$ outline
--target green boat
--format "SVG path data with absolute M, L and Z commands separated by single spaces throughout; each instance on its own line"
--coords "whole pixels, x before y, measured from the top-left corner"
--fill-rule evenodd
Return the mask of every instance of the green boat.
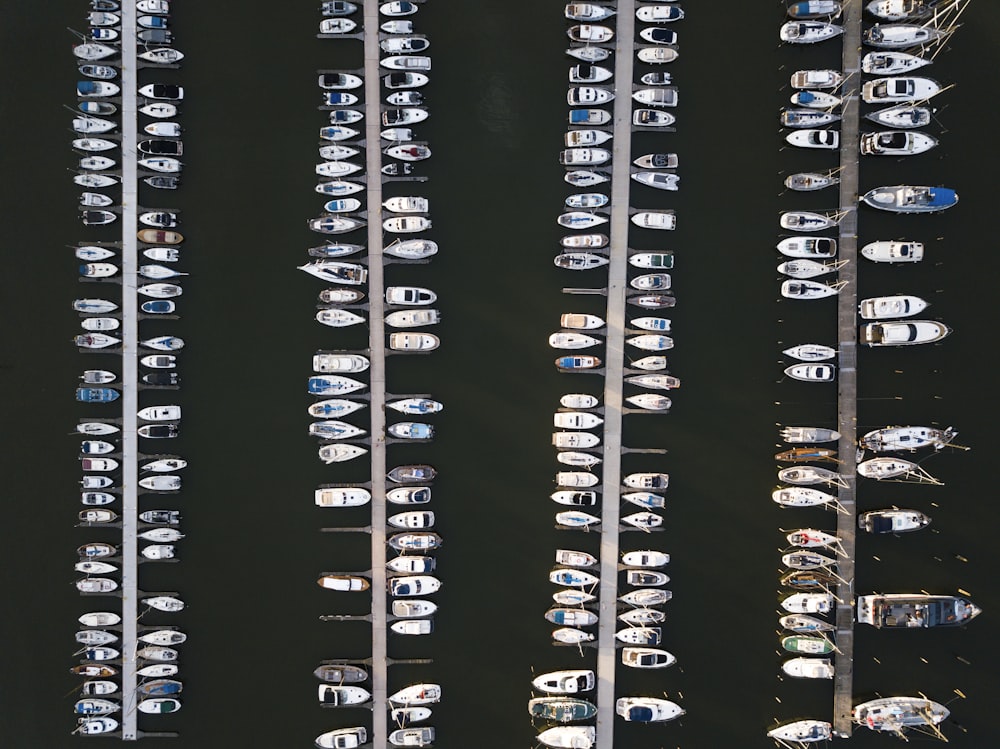
M 834 647 L 833 643 L 825 638 L 796 636 L 787 636 L 781 639 L 781 645 L 786 651 L 803 654 L 814 655 L 828 654 L 833 651 Z
M 542 697 L 531 699 L 528 703 L 528 709 L 531 716 L 561 723 L 566 723 L 589 719 L 595 716 L 597 712 L 596 706 L 588 701 L 581 699 L 557 697 Z

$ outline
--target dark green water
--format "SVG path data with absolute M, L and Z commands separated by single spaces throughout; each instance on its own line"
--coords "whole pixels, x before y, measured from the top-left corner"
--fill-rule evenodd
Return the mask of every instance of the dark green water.
M 366 626 L 320 623 L 317 616 L 350 607 L 313 583 L 319 570 L 367 567 L 367 538 L 319 534 L 321 525 L 363 524 L 363 513 L 336 515 L 313 508 L 311 491 L 320 482 L 362 479 L 363 466 L 324 468 L 305 434 L 309 358 L 316 348 L 361 345 L 311 321 L 319 282 L 295 270 L 315 238 L 303 226 L 321 205 L 312 190 L 318 113 L 314 69 L 359 66 L 359 45 L 316 41 L 316 5 L 189 3 L 178 0 L 174 22 L 185 67 L 147 78 L 185 84 L 185 186 L 177 195 L 144 197 L 183 209 L 185 290 L 180 323 L 146 323 L 142 334 L 178 333 L 190 342 L 182 357 L 184 424 L 176 449 L 186 458 L 182 563 L 143 571 L 143 587 L 180 590 L 190 607 L 176 620 L 191 636 L 183 647 L 184 711 L 161 726 L 182 732 L 177 746 L 307 746 L 324 729 L 367 722 L 365 712 L 333 714 L 316 707 L 312 669 L 320 658 L 366 655 Z M 432 40 L 431 119 L 419 128 L 436 153 L 425 169 L 439 254 L 429 266 L 388 269 L 387 283 L 426 284 L 440 293 L 442 349 L 432 356 L 389 361 L 389 390 L 432 393 L 447 404 L 433 446 L 392 448 L 391 462 L 432 461 L 441 471 L 433 500 L 443 537 L 437 635 L 390 644 L 393 657 L 433 657 L 433 666 L 393 670 L 391 687 L 424 678 L 442 682 L 446 699 L 434 710 L 440 748 L 532 746 L 524 708 L 532 672 L 576 665 L 572 652 L 549 647 L 547 571 L 556 546 L 597 547 L 552 530 L 550 415 L 562 391 L 599 389 L 597 378 L 557 376 L 545 339 L 562 311 L 601 312 L 597 298 L 562 297 L 561 286 L 597 284 L 552 268 L 565 185 L 555 158 L 564 128 L 566 67 L 561 2 L 534 6 L 431 0 L 415 19 Z M 673 556 L 665 644 L 681 665 L 656 676 L 621 674 L 620 693 L 668 693 L 689 711 L 682 721 L 659 728 L 617 726 L 620 747 L 764 747 L 771 720 L 830 714 L 830 685 L 780 681 L 776 630 L 780 528 L 834 525 L 821 511 L 778 511 L 771 501 L 777 424 L 834 424 L 835 389 L 779 380 L 781 348 L 804 340 L 833 341 L 834 303 L 778 301 L 777 212 L 831 206 L 835 195 L 778 196 L 784 173 L 832 165 L 832 156 L 782 151 L 775 113 L 788 96 L 787 74 L 800 67 L 838 67 L 839 46 L 794 51 L 775 45 L 782 7 L 724 1 L 711 7 L 689 3 L 681 32 L 682 58 L 670 67 L 682 91 L 677 134 L 635 137 L 633 151 L 674 150 L 682 155 L 682 191 L 668 198 L 633 192 L 635 206 L 676 206 L 680 224 L 665 246 L 676 250 L 673 371 L 684 380 L 669 418 L 628 418 L 625 444 L 669 448 L 664 459 L 627 456 L 624 469 L 661 468 L 672 473 L 666 532 L 653 540 Z M 913 268 L 862 268 L 861 294 L 915 293 L 956 332 L 939 347 L 861 353 L 859 428 L 896 423 L 953 423 L 972 452 L 937 455 L 925 464 L 946 486 L 865 485 L 860 498 L 864 509 L 896 503 L 932 512 L 933 531 L 896 539 L 861 537 L 856 590 L 967 590 L 986 611 L 967 631 L 892 633 L 857 630 L 856 696 L 922 692 L 943 703 L 962 690 L 946 732 L 956 747 L 995 747 L 997 596 L 991 457 L 997 448 L 993 284 L 998 268 L 992 237 L 997 151 L 990 138 L 998 114 L 989 77 L 996 68 L 1000 9 L 981 0 L 928 74 L 959 85 L 939 99 L 940 148 L 910 161 L 864 164 L 861 189 L 900 182 L 947 184 L 961 192 L 961 205 L 940 217 L 861 216 L 861 241 L 907 237 L 928 243 L 927 261 Z M 7 73 L 1 94 L 6 264 L 0 300 L 9 340 L 2 358 L 6 549 L 0 729 L 9 747 L 70 747 L 75 617 L 91 607 L 72 590 L 74 548 L 96 535 L 76 529 L 76 439 L 64 436 L 84 412 L 71 401 L 78 371 L 105 363 L 73 351 L 77 321 L 68 301 L 82 294 L 68 243 L 111 237 L 76 222 L 68 111 L 76 76 L 65 26 L 83 27 L 84 2 L 10 3 L 0 37 Z M 857 746 L 881 746 L 892 739 L 858 733 Z M 146 393 L 142 405 L 166 400 Z

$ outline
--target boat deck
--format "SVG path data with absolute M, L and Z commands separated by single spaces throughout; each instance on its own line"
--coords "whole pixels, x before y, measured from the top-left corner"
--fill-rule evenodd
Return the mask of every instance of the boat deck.
M 857 240 L 859 160 L 859 107 L 861 40 L 863 0 L 848 0 L 842 4 L 844 29 L 842 71 L 848 78 L 845 86 L 840 133 L 840 211 L 845 215 L 839 225 L 839 259 L 845 263 L 839 272 L 839 280 L 846 284 L 838 297 L 838 417 L 840 472 L 844 483 L 837 492 L 841 508 L 837 515 L 837 535 L 840 539 L 842 555 L 839 559 L 839 574 L 842 580 L 837 586 L 835 675 L 834 680 L 833 728 L 835 735 L 848 738 L 852 731 L 854 596 L 855 557 L 857 525 L 856 489 L 857 403 L 857 366 L 858 244 Z
M 365 0 L 363 6 L 364 80 L 366 156 L 368 226 L 368 283 L 370 348 L 371 442 L 371 536 L 372 646 L 371 663 L 373 724 L 370 740 L 374 749 L 386 749 L 388 736 L 387 677 L 386 515 L 386 446 L 385 437 L 386 417 L 384 407 L 386 392 L 385 364 L 386 360 L 384 320 L 385 314 L 382 220 L 382 194 L 380 136 L 380 92 L 379 0 Z
M 614 745 L 617 611 L 620 513 L 624 348 L 626 328 L 625 309 L 629 226 L 632 111 L 632 97 L 621 95 L 614 100 L 613 117 L 614 132 L 609 231 L 610 262 L 608 267 L 606 363 L 604 399 L 603 472 L 602 480 L 599 611 L 598 632 L 596 749 L 611 749 Z M 615 80 L 620 91 L 630 90 L 633 77 L 635 20 L 635 0 L 621 0 L 618 4 L 615 55 Z
M 122 366 L 122 522 L 121 571 L 122 633 L 121 690 L 127 701 L 121 715 L 121 738 L 130 742 L 142 736 L 137 727 L 138 712 L 130 702 L 134 700 L 137 679 L 138 575 L 138 466 L 139 448 L 137 431 L 138 391 L 138 301 L 136 292 L 138 259 L 137 240 L 138 189 L 137 174 L 137 36 L 137 14 L 135 3 L 123 3 L 121 11 L 122 30 L 121 103 L 122 202 L 121 212 L 122 244 L 121 258 Z

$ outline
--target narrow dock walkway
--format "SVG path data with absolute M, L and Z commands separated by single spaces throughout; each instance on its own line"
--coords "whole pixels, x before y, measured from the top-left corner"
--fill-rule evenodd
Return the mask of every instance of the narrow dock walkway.
M 381 110 L 379 27 L 379 0 L 365 0 L 363 8 L 364 18 L 364 78 L 367 187 L 368 275 L 370 351 L 371 477 L 371 528 L 372 654 L 371 658 L 373 731 L 370 738 L 374 749 L 386 749 L 388 733 L 387 684 L 386 502 L 386 419 L 384 405 L 386 396 L 384 306 L 385 300 L 382 225 L 382 192 L 380 122 Z
M 614 743 L 615 689 L 617 658 L 616 646 L 619 545 L 624 349 L 626 323 L 625 316 L 629 227 L 632 106 L 635 19 L 634 0 L 621 0 L 618 4 L 615 57 L 616 96 L 613 111 L 614 132 L 611 193 L 610 238 L 607 295 L 607 327 L 604 405 L 603 470 L 601 524 L 599 612 L 598 632 L 596 749 L 612 749 Z
M 843 553 L 839 561 L 839 574 L 843 581 L 837 586 L 835 679 L 834 684 L 833 729 L 837 736 L 850 737 L 852 730 L 854 603 L 854 587 L 857 520 L 856 494 L 857 398 L 857 361 L 858 247 L 857 236 L 858 212 L 860 71 L 862 16 L 862 0 L 848 0 L 844 4 L 843 24 L 844 28 L 842 70 L 847 78 L 842 109 L 840 159 L 841 163 L 839 211 L 845 215 L 839 225 L 839 259 L 845 262 L 838 279 L 847 283 L 838 297 L 838 416 L 840 471 L 845 483 L 837 492 L 841 508 L 837 515 L 837 532 Z
M 121 648 L 121 686 L 124 702 L 121 717 L 122 740 L 138 740 L 136 700 L 137 668 L 136 660 L 138 613 L 138 461 L 139 450 L 137 430 L 138 390 L 138 332 L 137 268 L 138 264 L 137 235 L 138 192 L 137 175 L 137 13 L 134 1 L 122 4 L 121 112 L 122 204 L 121 216 L 122 242 L 121 262 L 122 276 L 122 428 L 122 544 L 121 583 L 122 619 Z

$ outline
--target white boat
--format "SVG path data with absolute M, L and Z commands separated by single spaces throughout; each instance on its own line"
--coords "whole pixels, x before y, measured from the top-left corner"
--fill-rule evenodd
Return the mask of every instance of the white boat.
M 862 40 L 864 44 L 880 49 L 907 49 L 917 47 L 923 47 L 941 41 L 949 32 L 931 25 L 895 24 L 876 24 L 863 31 Z
M 178 109 L 176 105 L 168 102 L 158 102 L 149 103 L 139 108 L 139 112 L 153 118 L 162 119 L 170 119 L 177 115 Z
M 889 263 L 918 262 L 923 259 L 924 249 L 923 243 L 907 241 L 892 241 L 884 240 L 871 243 L 864 246 L 861 251 L 862 256 L 871 261 Z
M 916 426 L 917 427 L 888 427 L 868 432 L 859 439 L 859 445 L 863 448 L 878 452 L 908 451 L 912 452 L 922 448 L 929 447 L 939 450 L 951 442 L 957 434 L 953 428 L 941 429 L 932 427 Z
M 835 239 L 824 237 L 792 236 L 781 240 L 777 246 L 778 251 L 785 256 L 799 258 L 830 258 L 835 256 L 837 252 L 837 244 Z
M 842 485 L 843 480 L 836 472 L 826 469 L 813 466 L 795 466 L 778 470 L 778 479 L 785 483 L 799 485 L 811 485 L 823 483 L 837 486 Z
M 613 134 L 609 132 L 605 131 L 589 129 L 582 130 L 571 130 L 564 134 L 564 145 L 567 147 L 582 147 L 599 146 L 613 139 Z M 604 111 L 602 110 L 586 110 L 589 111 Z
M 665 411 L 670 409 L 672 403 L 670 397 L 652 393 L 643 393 L 637 395 L 629 396 L 625 400 L 632 405 L 645 410 L 654 411 Z
M 320 373 L 330 373 L 335 372 L 350 373 L 363 372 L 369 368 L 370 362 L 367 357 L 355 354 L 344 354 L 318 353 L 312 357 L 313 371 Z
M 599 44 L 611 41 L 614 36 L 614 30 L 607 26 L 595 24 L 579 24 L 571 26 L 567 29 L 567 35 L 572 41 L 593 44 Z
M 677 120 L 673 114 L 664 111 L 645 108 L 640 108 L 633 111 L 633 125 L 640 127 L 649 127 L 653 128 L 662 127 L 667 127 L 673 124 Z
M 363 436 L 367 431 L 349 423 L 336 420 L 325 420 L 311 423 L 308 430 L 309 435 L 315 437 L 326 440 L 342 440 L 351 439 Z
M 576 330 L 596 330 L 605 327 L 605 321 L 598 316 L 584 313 L 563 313 L 560 317 L 560 325 L 564 328 Z
M 591 347 L 600 344 L 600 340 L 591 336 L 580 333 L 554 333 L 549 336 L 548 341 L 550 347 L 558 349 L 569 350 L 582 349 Z
M 584 412 L 579 412 L 571 411 L 569 412 L 559 412 L 554 414 L 553 419 L 553 425 L 558 428 L 563 429 L 591 429 L 603 424 L 603 418 L 595 414 Z
M 672 230 L 676 228 L 676 216 L 672 210 L 665 210 L 663 211 L 641 211 L 632 215 L 630 219 L 633 224 L 642 228 L 661 230 Z
M 418 327 L 435 324 L 440 322 L 440 314 L 438 310 L 426 308 L 420 309 L 399 310 L 388 314 L 385 318 L 385 322 L 389 327 L 400 328 L 407 328 Z
M 593 63 L 603 61 L 607 59 L 611 56 L 611 50 L 601 47 L 587 45 L 566 49 L 565 52 L 567 55 L 580 60 Z
M 109 563 L 98 561 L 85 561 L 77 563 L 74 567 L 74 570 L 89 575 L 101 575 L 110 574 L 118 571 L 118 567 Z M 108 644 L 117 640 L 118 636 L 105 632 L 99 633 L 95 631 L 89 631 L 85 633 L 94 637 L 77 638 L 79 642 L 86 644 L 101 645 Z M 101 635 L 108 635 L 110 639 L 103 638 Z
M 438 249 L 437 243 L 431 240 L 423 239 L 416 239 L 400 240 L 398 239 L 383 248 L 383 253 L 409 260 L 418 260 L 425 259 L 437 253 Z
M 562 227 L 573 229 L 588 229 L 605 223 L 609 220 L 607 216 L 581 211 L 572 211 L 558 215 L 557 222 Z
M 400 196 L 389 198 L 383 202 L 383 206 L 386 210 L 397 213 L 426 213 L 429 209 L 429 202 L 425 197 L 411 196 Z
M 781 505 L 788 507 L 800 507 L 825 505 L 836 506 L 838 502 L 837 496 L 805 486 L 790 486 L 776 489 L 772 491 L 772 500 Z
M 637 59 L 641 62 L 648 64 L 660 64 L 674 62 L 679 56 L 679 51 L 671 47 L 642 47 L 637 52 Z
M 677 703 L 664 699 L 648 697 L 623 697 L 616 700 L 616 713 L 626 721 L 644 723 L 672 721 L 686 713 Z
M 423 73 L 415 72 L 394 72 L 383 76 L 382 81 L 385 88 L 389 90 L 398 90 L 416 88 L 426 85 L 429 81 L 429 77 Z
M 780 436 L 785 442 L 793 444 L 817 444 L 827 442 L 835 442 L 841 439 L 841 434 L 833 429 L 809 426 L 786 426 L 780 432 Z
M 392 694 L 387 700 L 390 704 L 395 705 L 417 706 L 438 703 L 442 695 L 442 689 L 440 685 L 432 683 L 421 683 L 408 686 Z
M 842 287 L 835 285 L 829 285 L 815 281 L 794 279 L 787 279 L 781 283 L 780 292 L 783 297 L 791 299 L 815 299 L 833 296 L 837 295 Z
M 380 65 L 390 70 L 413 71 L 425 72 L 431 70 L 431 57 L 423 55 L 395 55 L 380 59 Z
M 120 431 L 119 427 L 111 424 L 100 422 L 81 422 L 76 426 L 76 431 L 81 434 L 99 436 L 113 434 Z
M 605 256 L 584 252 L 567 252 L 556 256 L 553 263 L 558 267 L 571 270 L 587 270 L 603 266 L 609 264 L 609 258 Z
M 161 406 L 153 406 L 140 409 L 137 413 L 138 418 L 146 421 L 159 422 L 180 420 L 182 411 L 180 405 L 165 405 Z
M 870 346 L 895 346 L 914 345 L 928 343 L 935 343 L 946 337 L 951 331 L 945 324 L 936 321 L 918 320 L 906 322 L 892 322 L 870 323 L 861 326 L 859 338 L 861 343 Z
M 648 492 L 629 492 L 622 495 L 622 499 L 643 508 L 652 509 L 663 508 L 665 505 L 665 497 L 659 494 Z
M 807 21 L 791 20 L 782 25 L 779 30 L 779 39 L 784 42 L 792 44 L 811 44 L 834 38 L 844 33 L 844 28 L 838 25 L 816 21 Z
M 598 524 L 601 522 L 600 518 L 581 511 L 574 510 L 572 511 L 560 512 L 556 514 L 555 518 L 557 525 L 569 528 L 587 528 Z
M 351 33 L 357 26 L 356 22 L 347 18 L 338 17 L 334 18 L 325 18 L 320 21 L 319 30 L 319 34 L 341 35 Z
M 908 129 L 926 126 L 930 123 L 933 111 L 927 107 L 905 104 L 875 111 L 866 115 L 867 119 L 887 127 Z
M 634 368 L 647 371 L 659 371 L 665 369 L 667 365 L 667 361 L 665 356 L 647 356 L 631 362 L 631 366 Z
M 831 382 L 835 379 L 836 370 L 833 365 L 823 364 L 804 364 L 788 366 L 784 371 L 787 376 L 800 381 L 823 382 Z
M 90 116 L 81 116 L 73 119 L 71 123 L 72 128 L 75 132 L 83 134 L 95 134 L 106 133 L 117 128 L 117 123 L 111 120 Z M 78 147 L 77 140 L 73 140 L 74 147 Z M 116 144 L 112 143 L 112 147 L 116 147 Z
M 626 339 L 626 343 L 642 350 L 653 351 L 661 351 L 673 348 L 673 339 L 666 336 L 654 334 L 643 334 Z
M 610 161 L 611 157 L 611 152 L 606 149 L 600 148 L 568 148 L 560 152 L 559 157 L 559 163 L 566 165 L 576 165 L 585 164 L 598 165 Z
M 321 461 L 327 464 L 338 462 L 344 462 L 358 457 L 367 453 L 367 449 L 354 445 L 336 443 L 338 444 L 325 445 L 319 449 L 318 453 Z
M 615 9 L 607 6 L 585 3 L 570 3 L 565 6 L 564 10 L 564 14 L 567 19 L 585 22 L 599 21 L 610 17 L 616 13 Z
M 862 87 L 862 98 L 865 103 L 873 104 L 886 103 L 912 103 L 926 101 L 941 92 L 942 88 L 938 82 L 925 77 L 884 77 L 865 82 Z
M 80 624 L 87 627 L 94 627 L 113 626 L 119 624 L 121 620 L 120 616 L 113 612 L 92 612 L 81 615 L 78 619 Z
M 803 148 L 833 150 L 839 148 L 839 131 L 827 129 L 810 129 L 797 130 L 786 135 L 785 140 L 791 145 Z
M 596 565 L 599 560 L 593 555 L 587 552 L 564 549 L 557 549 L 555 552 L 555 560 L 556 564 L 570 567 L 591 567 Z
M 348 507 L 363 506 L 371 500 L 371 495 L 368 490 L 357 487 L 348 487 L 346 488 L 320 488 L 314 491 L 315 504 L 319 507 Z
M 367 268 L 361 265 L 330 260 L 320 260 L 309 263 L 298 268 L 322 280 L 345 285 L 360 285 L 365 283 L 367 279 Z
M 623 647 L 621 653 L 621 663 L 625 666 L 632 668 L 649 669 L 656 669 L 668 667 L 676 663 L 676 658 L 670 653 L 661 649 L 641 647 Z
M 97 42 L 86 42 L 74 46 L 71 51 L 78 59 L 90 61 L 94 61 L 121 54 L 117 48 Z
M 155 172 L 164 173 L 177 173 L 181 171 L 183 165 L 178 159 L 171 157 L 146 157 L 137 160 L 137 164 L 144 168 Z
M 138 481 L 139 486 L 150 491 L 175 491 L 180 489 L 182 481 L 179 476 L 168 474 L 161 474 L 143 478 Z M 157 538 L 147 538 L 147 540 L 168 540 Z
M 631 567 L 646 568 L 658 568 L 664 566 L 670 562 L 670 555 L 656 550 L 640 550 L 638 551 L 627 552 L 622 555 L 622 563 L 627 566 Z
M 653 5 L 642 5 L 637 8 L 635 13 L 637 20 L 647 23 L 661 23 L 674 22 L 684 18 L 684 14 L 683 9 L 676 5 L 670 4 L 655 4 Z
M 185 55 L 179 50 L 167 47 L 162 47 L 149 50 L 137 54 L 137 58 L 150 62 L 158 64 L 175 64 L 184 59 Z
M 893 295 L 895 296 L 874 297 L 861 300 L 858 307 L 860 316 L 866 320 L 880 320 L 905 317 L 909 317 L 918 314 L 927 308 L 928 303 L 920 297 L 908 295 Z
M 379 6 L 379 14 L 395 18 L 411 15 L 416 13 L 419 6 L 416 4 L 407 0 L 392 0 L 394 1 L 384 3 Z
M 600 443 L 601 439 L 598 435 L 588 432 L 555 432 L 552 436 L 552 442 L 555 447 L 562 449 L 571 449 L 580 448 L 585 449 L 595 447 Z
M 577 669 L 575 670 L 566 670 L 544 673 L 532 679 L 532 685 L 536 690 L 550 694 L 575 694 L 593 690 L 597 681 L 593 670 Z
M 432 727 L 412 727 L 410 728 L 403 728 L 392 731 L 389 735 L 389 743 L 394 746 L 409 747 L 425 747 L 429 746 L 433 743 L 435 736 L 435 729 Z M 432 622 L 426 621 L 419 624 L 430 625 Z M 417 622 L 410 622 L 407 624 L 418 624 Z M 409 632 L 412 634 L 417 632 Z
M 783 599 L 780 605 L 786 612 L 803 614 L 828 613 L 834 609 L 835 599 L 831 593 L 795 593 Z
M 861 66 L 864 73 L 874 75 L 891 76 L 909 72 L 930 64 L 933 60 L 903 52 L 880 51 L 867 53 L 862 59 Z
M 113 718 L 104 716 L 94 717 L 80 718 L 75 732 L 85 735 L 92 735 L 110 733 L 118 729 L 119 723 Z
M 654 44 L 675 45 L 678 43 L 678 33 L 664 28 L 654 27 L 649 27 L 641 30 L 639 34 L 640 38 L 646 41 Z
M 836 0 L 799 0 L 788 6 L 787 12 L 790 17 L 800 19 L 807 19 L 831 17 L 839 16 L 842 12 L 842 8 L 841 3 Z
M 777 266 L 777 271 L 792 278 L 801 279 L 807 279 L 829 274 L 838 270 L 838 265 L 834 263 L 832 264 L 822 263 L 808 259 L 793 259 L 782 263 Z
M 768 731 L 767 736 L 774 739 L 792 744 L 799 744 L 812 743 L 832 739 L 832 725 L 828 722 L 810 719 L 806 719 L 784 724 Z
M 664 604 L 672 599 L 672 592 L 666 590 L 650 588 L 640 588 L 640 589 L 629 592 L 619 596 L 618 600 L 630 606 L 643 607 L 650 607 Z
M 602 458 L 592 454 L 575 451 L 562 451 L 557 453 L 557 461 L 565 465 L 580 467 L 591 467 L 602 462 Z
M 632 97 L 635 101 L 647 106 L 668 107 L 673 107 L 677 106 L 678 100 L 678 89 L 675 87 L 652 87 L 648 88 L 639 88 L 632 93 Z
M 835 176 L 831 173 L 802 172 L 803 173 L 794 173 L 785 178 L 784 183 L 787 188 L 797 191 L 814 191 L 839 184 L 840 178 Z
M 834 227 L 839 223 L 839 219 L 835 216 L 809 211 L 790 211 L 781 213 L 779 221 L 781 228 L 797 231 L 818 231 Z
M 581 248 L 588 249 L 599 249 L 605 247 L 609 244 L 610 239 L 606 234 L 596 233 L 582 234 L 568 235 L 560 238 L 560 243 L 564 248 L 575 249 Z
M 894 534 L 904 532 L 911 532 L 925 528 L 931 523 L 931 518 L 924 513 L 914 510 L 893 507 L 890 509 L 865 512 L 858 515 L 859 527 L 870 533 L 881 534 Z
M 854 722 L 875 731 L 892 733 L 905 738 L 904 732 L 911 728 L 918 730 L 941 723 L 949 716 L 950 712 L 946 706 L 932 701 L 921 695 L 917 697 L 902 696 L 881 698 L 856 705 L 852 712 Z
M 646 472 L 644 473 L 635 473 L 626 475 L 623 480 L 623 484 L 628 487 L 638 489 L 662 489 L 667 488 L 669 481 L 669 475 L 665 473 Z
M 604 173 L 586 170 L 572 170 L 565 173 L 564 179 L 567 183 L 579 188 L 592 187 L 610 181 L 610 176 Z
M 437 401 L 424 398 L 408 398 L 386 403 L 386 407 L 390 408 L 404 414 L 409 414 L 416 415 L 437 413 L 443 410 L 443 404 Z
M 631 178 L 635 181 L 655 189 L 675 191 L 679 189 L 679 182 L 680 178 L 678 175 L 644 171 L 631 173 Z
M 316 165 L 315 172 L 317 175 L 329 177 L 344 177 L 362 171 L 363 167 L 360 165 L 352 162 L 328 161 Z M 311 221 L 318 221 L 321 219 L 314 219 Z
M 555 477 L 555 482 L 558 486 L 575 487 L 581 487 L 585 488 L 595 486 L 599 481 L 598 477 L 592 473 L 586 472 L 558 472 Z
M 388 110 L 383 112 L 381 118 L 381 122 L 384 127 L 391 127 L 414 124 L 424 121 L 430 116 L 426 109 L 414 107 L 403 108 Z
M 808 69 L 795 71 L 790 78 L 790 83 L 793 88 L 801 90 L 812 89 L 833 89 L 839 87 L 844 80 L 844 75 L 839 71 L 828 69 Z
M 593 726 L 557 726 L 543 731 L 537 737 L 537 741 L 546 746 L 556 749 L 589 749 L 594 745 L 596 730 Z
M 436 349 L 440 344 L 438 337 L 427 333 L 391 333 L 389 336 L 389 348 L 396 351 L 428 351 Z
M 411 599 L 406 600 L 396 600 L 392 601 L 391 608 L 392 615 L 401 618 L 414 618 L 430 616 L 437 611 L 437 604 L 429 600 Z
M 410 575 L 416 575 L 433 572 L 436 566 L 436 561 L 434 557 L 428 556 L 420 556 L 402 555 L 389 560 L 386 564 L 387 569 L 393 572 Z
M 894 131 L 883 131 L 879 132 L 862 134 L 860 141 L 860 150 L 863 155 L 909 156 L 923 153 L 937 146 L 938 140 L 922 132 Z
M 182 287 L 176 284 L 164 283 L 153 283 L 137 287 L 136 290 L 139 294 L 150 297 L 161 299 L 170 298 L 180 296 L 183 292 Z
M 662 632 L 660 627 L 630 627 L 626 629 L 617 631 L 615 636 L 618 641 L 631 645 L 644 646 L 654 646 L 659 645 L 662 639 Z M 655 575 L 660 573 L 638 573 L 636 574 Z
M 316 737 L 314 744 L 321 749 L 356 749 L 367 742 L 367 729 L 362 726 L 334 730 L 323 733 Z
M 366 704 L 371 698 L 371 693 L 363 687 L 322 684 L 318 686 L 318 699 L 321 706 L 326 707 L 341 707 Z
M 108 593 L 117 590 L 118 584 L 116 581 L 109 578 L 90 577 L 78 580 L 75 583 L 77 589 L 83 593 Z M 93 660 L 99 660 L 112 659 L 117 657 L 119 651 L 112 651 L 115 655 L 104 658 L 98 657 L 90 658 Z M 110 649 L 95 648 L 96 651 L 111 650 Z
M 570 67 L 568 77 L 569 83 L 573 84 L 588 83 L 600 83 L 608 80 L 612 78 L 614 74 L 612 70 L 601 66 L 586 62 L 582 62 Z
M 565 204 L 568 208 L 580 209 L 599 208 L 610 203 L 610 198 L 606 195 L 602 193 L 578 193 L 566 197 Z

